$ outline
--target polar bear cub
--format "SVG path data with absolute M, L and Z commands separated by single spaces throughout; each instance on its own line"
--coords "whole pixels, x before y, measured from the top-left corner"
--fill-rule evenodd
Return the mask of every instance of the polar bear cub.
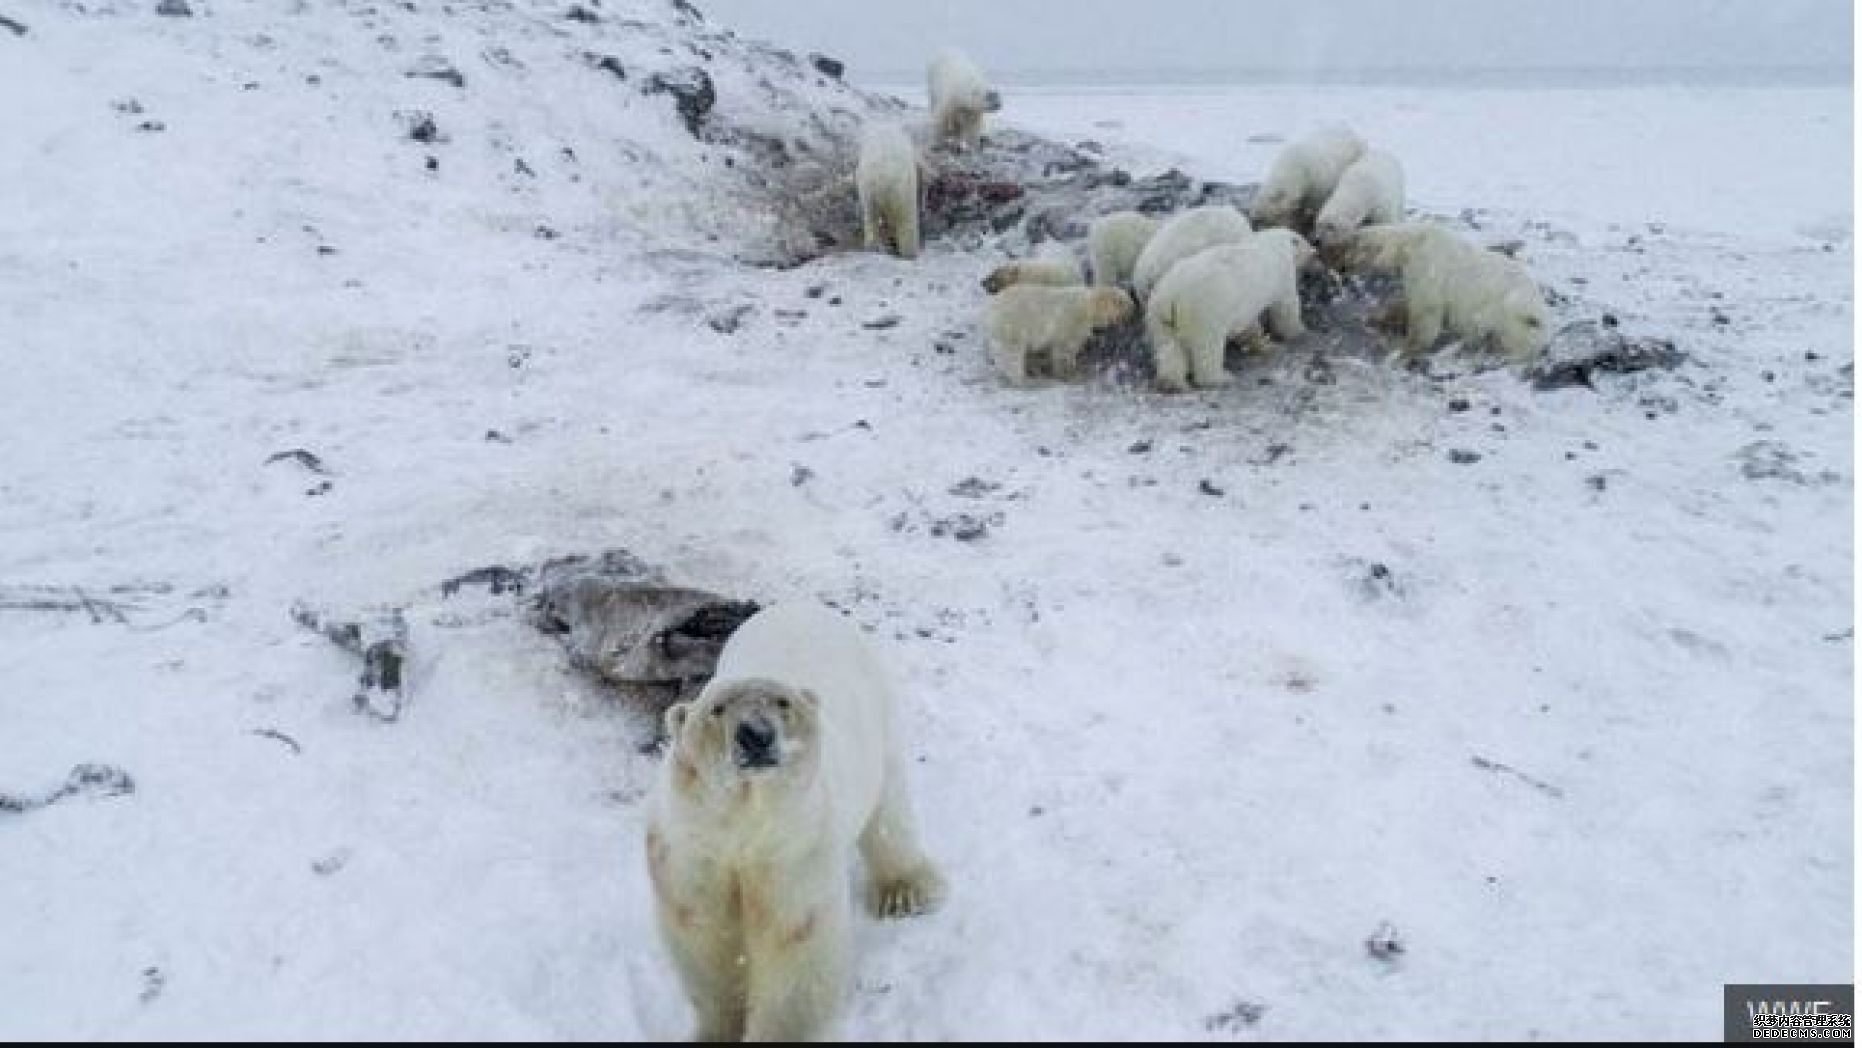
M 993 269 L 981 282 L 986 293 L 995 294 L 1014 285 L 1074 286 L 1085 283 L 1078 259 L 1071 251 L 1063 247 L 1052 247 L 1034 257 L 1004 264 Z
M 1029 356 L 1046 353 L 1052 377 L 1065 379 L 1077 374 L 1077 359 L 1094 331 L 1124 322 L 1135 310 L 1129 294 L 1117 288 L 1059 287 L 1020 285 L 1009 287 L 990 299 L 985 325 L 993 357 L 1000 372 L 1010 383 L 1021 384 L 1029 377 Z
M 1405 175 L 1401 165 L 1394 156 L 1381 150 L 1369 149 L 1343 173 L 1335 189 L 1318 213 L 1315 223 L 1315 239 L 1324 247 L 1361 226 L 1397 223 L 1403 221 L 1405 204 Z
M 1264 317 L 1267 329 L 1284 340 L 1304 335 L 1298 292 L 1298 270 L 1313 260 L 1315 251 L 1302 237 L 1288 230 L 1266 230 L 1240 243 L 1213 247 L 1177 264 L 1160 282 L 1146 306 L 1146 326 L 1156 368 L 1157 387 L 1164 392 L 1182 392 L 1190 381 L 1203 388 L 1226 386 L 1234 379 L 1223 367 L 1224 350 L 1230 336 L 1253 333 Z
M 802 604 L 772 606 L 748 619 L 727 641 L 713 678 L 697 698 L 667 710 L 668 752 L 650 803 L 646 848 L 659 926 L 698 1018 L 699 1040 L 805 1040 L 832 1034 L 850 977 L 852 942 L 850 876 L 856 847 L 866 866 L 866 904 L 875 915 L 893 917 L 929 912 L 944 896 L 944 880 L 919 847 L 909 806 L 891 685 L 857 626 L 825 608 Z
M 1253 230 L 1247 217 L 1233 207 L 1225 205 L 1210 205 L 1188 209 L 1174 216 L 1162 225 L 1144 246 L 1133 267 L 1132 286 L 1139 299 L 1147 299 L 1157 284 L 1173 265 L 1210 247 L 1245 240 Z
M 1135 211 L 1121 211 L 1099 217 L 1090 224 L 1087 239 L 1094 286 L 1117 286 L 1130 281 L 1138 257 L 1161 226 L 1160 220 Z
M 1304 138 L 1285 147 L 1277 156 L 1259 190 L 1251 208 L 1251 216 L 1256 225 L 1304 228 L 1311 213 L 1322 206 L 1333 193 L 1346 170 L 1364 154 L 1367 144 L 1353 131 L 1341 124 L 1318 129 Z
M 901 257 L 914 259 L 920 251 L 920 170 L 916 148 L 908 134 L 895 124 L 868 125 L 863 134 L 856 170 L 856 185 L 862 219 L 864 246 L 869 249 L 889 249 Z
M 966 55 L 954 50 L 945 50 L 936 55 L 930 63 L 927 76 L 930 111 L 935 142 L 953 142 L 961 149 L 974 149 L 980 145 L 984 114 L 1001 109 L 1000 95 L 990 87 L 981 70 Z
M 1342 267 L 1400 272 L 1405 300 L 1407 331 L 1406 354 L 1427 353 L 1445 331 L 1471 341 L 1491 339 L 1515 362 L 1525 362 L 1541 351 L 1549 341 L 1549 313 L 1541 291 L 1525 267 L 1509 257 L 1475 246 L 1449 230 L 1422 221 L 1363 228 L 1346 238 L 1338 255 Z

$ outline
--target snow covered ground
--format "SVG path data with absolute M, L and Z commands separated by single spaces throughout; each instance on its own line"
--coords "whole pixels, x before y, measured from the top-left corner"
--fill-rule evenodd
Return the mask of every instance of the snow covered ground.
M 158 18 L 147 4 L 11 0 L 0 39 L 0 593 L 0 794 L 33 798 L 88 761 L 127 771 L 134 793 L 91 792 L 0 819 L 0 1037 L 680 1037 L 689 1015 L 654 935 L 640 839 L 646 722 L 569 669 L 558 646 L 488 599 L 436 597 L 435 584 L 470 568 L 624 546 L 690 584 L 763 600 L 827 598 L 876 628 L 907 687 L 920 814 L 955 895 L 935 918 L 861 928 L 851 1038 L 1717 1037 L 1721 983 L 1852 979 L 1852 226 L 1847 88 L 1450 91 L 1403 88 L 1040 91 L 1007 99 L 1016 124 L 1102 142 L 1136 169 L 1176 162 L 1205 177 L 1255 178 L 1280 136 L 1342 118 L 1406 159 L 1415 205 L 1510 240 L 1562 300 L 1556 315 L 1676 340 L 1684 367 L 1544 393 L 1499 370 L 1425 376 L 1297 345 L 1222 394 L 1165 398 L 1112 381 L 1005 390 L 978 345 L 979 277 L 998 258 L 937 242 L 918 263 L 847 253 L 783 271 L 733 265 L 730 239 L 745 228 L 717 149 L 694 141 L 667 95 L 637 89 L 692 24 L 653 0 L 609 1 L 591 23 L 545 5 L 195 4 L 193 18 Z M 354 662 L 289 619 L 292 602 L 413 608 L 409 712 L 391 725 L 352 712 Z M 868 103 L 805 68 L 772 88 L 714 66 L 720 110 L 778 129 L 789 106 L 858 114 Z M 126 604 L 124 617 L 15 608 L 35 585 Z M 433 114 L 441 140 L 407 140 L 413 109 Z M 988 527 L 968 542 L 938 524 L 965 513 Z M 1365 941 L 1387 923 L 1402 951 L 1376 958 Z M 465 81 L 407 77 L 439 56 Z M 329 474 L 270 455 L 307 448 Z M 627 81 L 585 59 L 615 54 Z

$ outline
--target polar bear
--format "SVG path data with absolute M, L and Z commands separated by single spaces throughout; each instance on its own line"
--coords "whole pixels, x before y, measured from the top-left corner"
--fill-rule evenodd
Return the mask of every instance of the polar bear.
M 1346 238 L 1335 256 L 1341 268 L 1397 271 L 1402 278 L 1407 328 L 1406 355 L 1426 354 L 1445 331 L 1471 341 L 1493 340 L 1514 362 L 1526 362 L 1543 350 L 1549 339 L 1549 313 L 1541 291 L 1524 266 L 1502 254 L 1477 247 L 1448 230 L 1423 221 L 1363 228 Z
M 1117 286 L 1130 280 L 1138 257 L 1162 225 L 1159 219 L 1134 211 L 1121 211 L 1102 216 L 1090 223 L 1087 240 L 1094 286 Z
M 1321 128 L 1283 149 L 1274 161 L 1251 206 L 1251 218 L 1259 226 L 1287 226 L 1304 230 L 1313 211 L 1321 207 L 1333 193 L 1345 171 L 1365 153 L 1366 143 L 1353 131 L 1341 124 Z
M 1142 249 L 1133 267 L 1132 286 L 1139 300 L 1147 299 L 1158 282 L 1176 263 L 1210 247 L 1245 240 L 1253 230 L 1247 217 L 1233 207 L 1225 205 L 1207 205 L 1186 210 L 1165 221 Z
M 1014 285 L 1074 286 L 1085 283 L 1078 260 L 1069 250 L 1062 249 L 1046 251 L 1035 257 L 1004 264 L 993 269 L 981 282 L 986 293 L 994 294 Z
M 1405 178 L 1403 168 L 1394 156 L 1381 150 L 1369 149 L 1343 173 L 1335 189 L 1318 213 L 1314 224 L 1315 238 L 1321 246 L 1328 245 L 1361 226 L 1397 223 L 1403 221 L 1405 204 Z
M 1304 335 L 1298 292 L 1298 271 L 1313 261 L 1316 252 L 1301 236 L 1285 229 L 1258 232 L 1241 243 L 1212 247 L 1175 265 L 1158 285 L 1146 306 L 1146 326 L 1156 368 L 1156 386 L 1163 392 L 1181 392 L 1187 388 L 1186 379 L 1203 388 L 1226 386 L 1234 379 L 1222 366 L 1229 336 L 1254 333 L 1264 316 L 1267 329 L 1284 340 Z
M 1007 288 L 990 299 L 986 324 L 992 355 L 1003 376 L 1014 385 L 1027 381 L 1028 359 L 1031 354 L 1046 353 L 1052 377 L 1066 379 L 1076 375 L 1078 355 L 1095 330 L 1125 322 L 1132 314 L 1135 306 L 1127 292 L 1114 288 L 1062 287 L 1020 285 Z
M 659 926 L 698 1018 L 698 1040 L 801 1040 L 831 1036 L 849 980 L 852 946 L 850 875 L 856 847 L 866 867 L 866 908 L 879 917 L 900 917 L 929 912 L 942 901 L 946 882 L 919 846 L 911 814 L 890 682 L 856 625 L 827 609 L 809 604 L 778 604 L 743 622 L 724 647 L 713 679 L 696 698 L 667 710 L 668 752 L 650 800 L 646 849 Z
M 966 56 L 956 50 L 944 50 L 934 57 L 928 68 L 928 93 L 934 141 L 955 143 L 959 149 L 976 149 L 980 144 L 984 113 L 1001 110 L 1000 95 L 990 87 L 981 70 Z
M 870 125 L 863 134 L 856 172 L 856 185 L 862 219 L 864 246 L 869 249 L 888 248 L 903 258 L 916 258 L 920 249 L 920 168 L 916 148 L 908 134 L 895 124 Z

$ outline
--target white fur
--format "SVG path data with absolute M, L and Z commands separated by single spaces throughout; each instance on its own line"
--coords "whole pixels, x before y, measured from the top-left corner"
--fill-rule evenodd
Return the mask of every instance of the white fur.
M 1088 242 L 1093 281 L 1096 286 L 1116 286 L 1130 281 L 1138 257 L 1162 225 L 1158 219 L 1133 211 L 1122 211 L 1096 218 L 1089 227 Z
M 878 916 L 903 916 L 935 908 L 944 890 L 942 878 L 916 842 L 897 739 L 891 685 L 859 628 L 841 616 L 818 606 L 799 604 L 767 608 L 746 621 L 727 642 L 714 678 L 697 698 L 667 711 L 669 748 L 649 806 L 647 853 L 661 931 L 697 1013 L 700 1040 L 805 1040 L 831 1036 L 850 980 L 852 944 L 850 876 L 857 847 L 868 875 L 867 905 Z M 775 766 L 745 767 L 735 740 L 745 725 L 780 725 Z
M 920 249 L 920 171 L 916 148 L 904 129 L 888 124 L 869 125 L 863 135 L 856 173 L 856 184 L 862 218 L 864 246 L 869 249 L 886 248 L 905 258 L 916 258 Z
M 1336 188 L 1319 212 L 1315 221 L 1315 238 L 1322 244 L 1329 243 L 1361 226 L 1397 223 L 1403 221 L 1405 204 L 1405 175 L 1402 167 L 1395 157 L 1381 150 L 1369 149 L 1347 169 L 1339 180 Z
M 1210 247 L 1243 241 L 1253 232 L 1248 218 L 1233 207 L 1222 205 L 1209 205 L 1183 211 L 1166 221 L 1147 242 L 1133 267 L 1132 286 L 1139 299 L 1147 299 L 1157 284 L 1175 264 Z
M 1474 342 L 1490 338 L 1514 361 L 1527 361 L 1541 351 L 1550 339 L 1550 316 L 1540 289 L 1523 265 L 1499 253 L 1479 248 L 1448 230 L 1422 221 L 1363 228 L 1346 238 L 1338 256 L 1344 268 L 1395 271 L 1401 273 L 1407 314 L 1407 353 L 1427 353 L 1444 331 Z
M 982 71 L 966 56 L 954 50 L 946 50 L 935 56 L 929 66 L 927 75 L 930 112 L 935 142 L 951 142 L 964 149 L 975 149 L 980 143 L 984 113 L 1000 109 L 999 95 L 991 89 Z
M 1303 228 L 1307 215 L 1321 207 L 1332 194 L 1346 170 L 1365 153 L 1365 142 L 1347 126 L 1331 126 L 1322 128 L 1285 147 L 1276 158 L 1261 186 L 1251 209 L 1251 218 L 1260 226 L 1291 226 Z
M 1079 262 L 1068 250 L 1046 252 L 1035 258 L 1024 259 L 998 266 L 985 277 L 982 284 L 986 292 L 994 294 L 1014 285 L 1075 286 L 1085 283 Z
M 1122 290 L 1111 288 L 1057 287 L 1018 284 L 990 298 L 986 326 L 992 354 L 999 370 L 1010 383 L 1022 383 L 1028 378 L 1028 356 L 1046 352 L 1054 378 L 1068 378 L 1075 374 L 1079 354 L 1095 330 L 1122 322 L 1132 314 L 1132 299 Z
M 1304 335 L 1298 295 L 1298 269 L 1315 256 L 1312 247 L 1296 234 L 1283 229 L 1258 232 L 1241 243 L 1212 247 L 1179 263 L 1160 281 L 1146 307 L 1146 323 L 1160 391 L 1178 392 L 1187 388 L 1186 379 L 1203 388 L 1228 385 L 1233 380 L 1222 364 L 1229 336 L 1253 333 L 1265 317 L 1266 326 L 1283 340 Z

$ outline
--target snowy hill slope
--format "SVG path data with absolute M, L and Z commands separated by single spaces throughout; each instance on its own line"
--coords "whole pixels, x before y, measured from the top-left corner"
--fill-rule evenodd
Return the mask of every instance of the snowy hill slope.
M 688 1017 L 653 933 L 639 839 L 647 722 L 568 668 L 560 648 L 489 598 L 436 596 L 438 581 L 479 566 L 624 546 L 690 584 L 761 599 L 829 599 L 876 628 L 906 683 L 925 835 L 955 883 L 950 909 L 925 921 L 861 926 L 852 1037 L 1522 1037 L 1536 1034 L 1713 1037 L 1722 981 L 1844 980 L 1851 972 L 1850 240 L 1548 225 L 1521 211 L 1477 214 L 1487 237 L 1518 240 L 1571 321 L 1675 339 L 1687 365 L 1543 392 L 1504 372 L 1402 373 L 1317 333 L 1222 394 L 1161 399 L 1108 375 L 1071 387 L 1002 389 L 977 343 L 978 277 L 1025 233 L 938 239 L 918 264 L 847 252 L 777 269 L 739 264 L 817 250 L 771 202 L 780 156 L 810 184 L 860 119 L 895 107 L 669 4 L 548 4 L 191 4 L 190 17 L 157 16 L 154 3 L 6 2 L 0 38 L 0 427 L 0 796 L 38 800 L 87 762 L 130 775 L 0 819 L 0 1037 L 678 1037 Z M 288 616 L 293 602 L 411 608 L 408 715 L 386 726 L 350 709 L 355 666 Z M 1364 943 L 1387 921 L 1406 949 L 1377 958 Z M 1482 200 L 1422 200 L 1449 215 Z

